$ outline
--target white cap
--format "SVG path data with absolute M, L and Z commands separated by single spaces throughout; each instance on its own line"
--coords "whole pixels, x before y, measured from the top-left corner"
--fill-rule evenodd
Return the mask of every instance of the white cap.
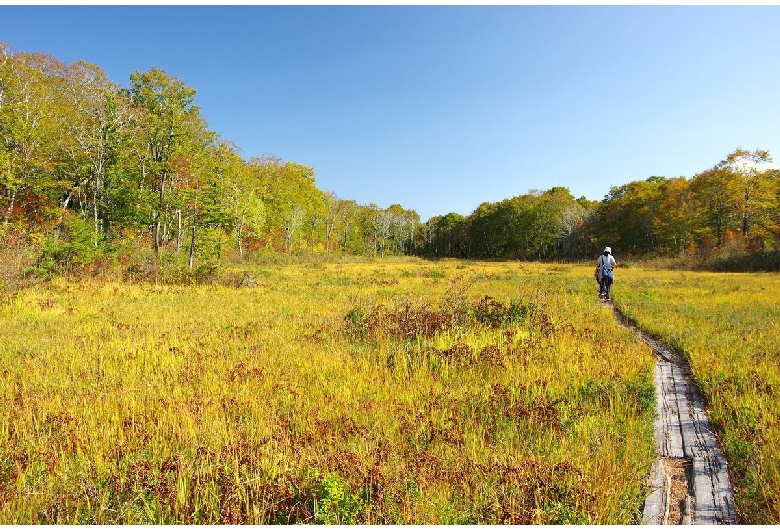
M 611 253 L 611 247 L 606 247 L 604 250 L 604 252 L 612 254 Z

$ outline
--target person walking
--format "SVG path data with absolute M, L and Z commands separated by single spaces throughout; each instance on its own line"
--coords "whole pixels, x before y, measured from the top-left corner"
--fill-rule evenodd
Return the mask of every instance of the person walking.
M 613 270 L 616 265 L 616 260 L 611 254 L 611 248 L 609 246 L 605 248 L 603 253 L 598 257 L 596 269 L 596 274 L 599 285 L 599 298 L 609 301 L 611 298 L 611 286 L 614 280 L 614 274 Z

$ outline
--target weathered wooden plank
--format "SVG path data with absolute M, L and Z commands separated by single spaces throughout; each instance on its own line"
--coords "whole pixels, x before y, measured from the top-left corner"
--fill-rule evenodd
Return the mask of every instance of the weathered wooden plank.
M 694 520 L 695 524 L 736 524 L 736 514 L 732 490 L 728 478 L 725 459 L 719 454 L 714 455 L 710 454 L 699 456 L 693 458 L 693 491 L 695 499 L 695 505 Z
M 659 455 L 663 457 L 680 458 L 684 457 L 683 441 L 680 420 L 680 409 L 677 395 L 675 389 L 674 366 L 667 362 L 659 362 L 656 367 L 657 376 L 656 381 L 658 408 L 658 414 L 654 426 L 656 443 Z
M 645 503 L 643 515 L 642 524 L 651 524 L 655 525 L 664 524 L 668 510 L 668 500 L 666 483 L 667 481 L 662 460 L 658 459 L 652 465 L 649 483 L 651 489 L 651 493 L 647 498 Z

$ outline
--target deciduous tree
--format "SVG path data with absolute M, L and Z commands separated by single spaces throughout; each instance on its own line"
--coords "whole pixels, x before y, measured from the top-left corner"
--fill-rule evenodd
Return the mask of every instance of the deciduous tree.
M 130 75 L 132 103 L 145 111 L 140 127 L 145 150 L 138 155 L 143 179 L 157 195 L 157 203 L 151 210 L 151 221 L 154 226 L 154 250 L 159 254 L 162 237 L 162 228 L 165 223 L 170 221 L 166 194 L 168 190 L 172 162 L 178 150 L 195 136 L 205 130 L 205 125 L 199 113 L 199 107 L 194 105 L 195 89 L 188 87 L 180 80 L 157 68 L 153 68 L 149 71 L 142 73 L 137 71 Z

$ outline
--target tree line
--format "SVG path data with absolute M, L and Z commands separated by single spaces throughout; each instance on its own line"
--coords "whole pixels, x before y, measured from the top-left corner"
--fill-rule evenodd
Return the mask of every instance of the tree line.
M 411 252 L 420 216 L 395 204 L 385 210 L 374 204 L 364 206 L 316 188 L 314 168 L 261 153 L 245 161 L 238 147 L 210 129 L 194 100 L 197 91 L 159 68 L 131 74 L 128 89 L 111 82 L 100 67 L 81 61 L 68 65 L 45 53 L 12 52 L 7 44 L 0 42 L 0 220 L 2 233 L 45 239 L 55 254 L 57 248 L 83 261 L 129 240 L 143 239 L 155 253 L 185 253 L 191 266 L 195 258 L 220 258 L 230 251 L 242 256 L 255 251 L 375 254 Z
M 241 260 L 268 253 L 350 254 L 379 256 L 405 254 L 439 257 L 558 260 L 591 258 L 602 244 L 610 244 L 624 254 L 693 255 L 725 248 L 769 252 L 778 250 L 780 179 L 777 171 L 761 165 L 772 160 L 767 151 L 738 149 L 721 162 L 689 179 L 654 177 L 612 188 L 603 201 L 576 200 L 566 187 L 537 190 L 496 203 L 482 203 L 467 217 L 452 212 L 421 222 L 418 214 L 397 204 L 382 209 L 375 204 L 363 205 L 317 188 L 314 168 L 266 154 L 243 158 L 240 148 L 210 129 L 195 102 L 196 90 L 159 68 L 131 74 L 127 88 L 110 81 L 101 67 L 80 61 L 68 65 L 45 53 L 13 52 L 8 44 L 0 42 L 0 239 L 6 243 L 23 240 L 40 248 L 40 266 L 67 269 L 128 248 L 145 248 L 155 257 L 179 256 L 191 267 L 198 261 L 219 260 L 231 255 Z
M 738 148 L 712 167 L 698 173 L 691 178 L 681 177 L 669 178 L 657 176 L 612 187 L 603 201 L 589 201 L 584 198 L 575 199 L 567 188 L 555 187 L 546 191 L 535 191 L 496 203 L 483 203 L 468 217 L 452 214 L 433 218 L 427 222 L 427 232 L 432 234 L 427 251 L 437 255 L 489 258 L 556 259 L 574 259 L 591 257 L 608 244 L 624 255 L 645 256 L 671 256 L 707 266 L 780 269 L 780 172 L 769 164 L 772 160 L 768 151 L 759 149 L 752 151 Z M 743 264 L 728 263 L 742 259 Z

